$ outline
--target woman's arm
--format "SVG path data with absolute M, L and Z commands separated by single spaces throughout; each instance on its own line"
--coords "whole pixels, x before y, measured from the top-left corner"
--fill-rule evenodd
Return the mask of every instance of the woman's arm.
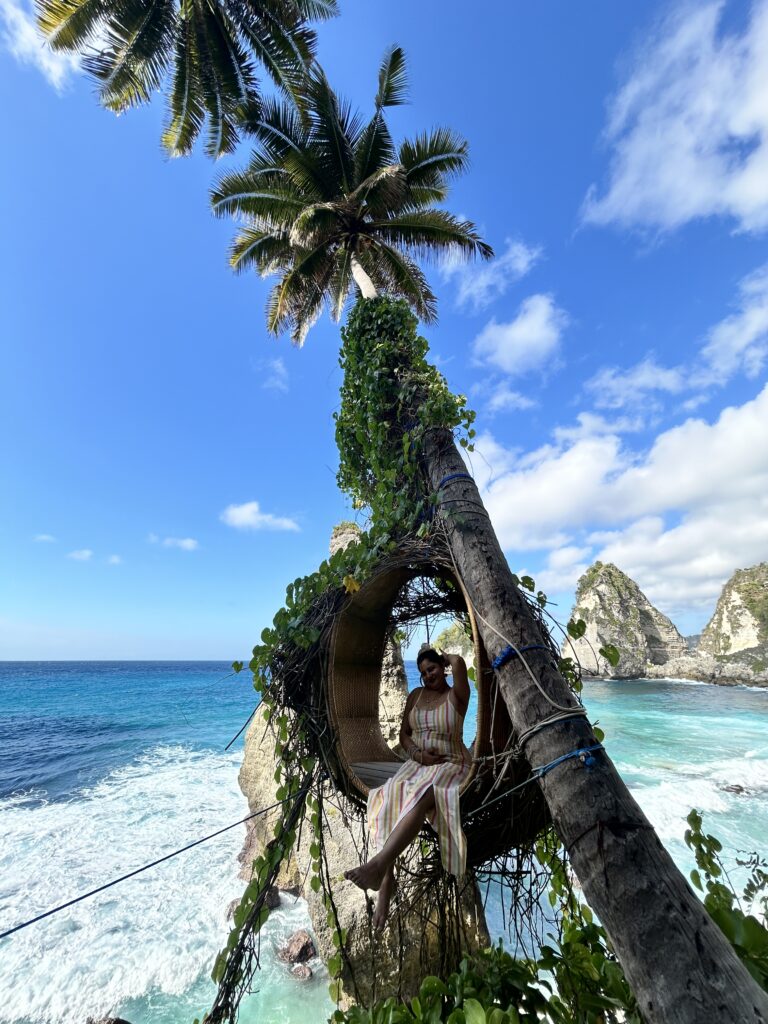
M 463 714 L 467 711 L 470 695 L 470 690 L 466 664 L 463 658 L 458 655 L 441 652 L 446 666 L 451 668 L 453 681 L 452 690 L 454 703 L 458 711 Z
M 412 728 L 410 720 L 410 712 L 419 690 L 414 690 L 408 694 L 400 729 L 399 741 L 409 758 L 414 758 L 414 753 L 419 749 L 412 738 Z M 418 760 L 418 754 L 415 759 Z

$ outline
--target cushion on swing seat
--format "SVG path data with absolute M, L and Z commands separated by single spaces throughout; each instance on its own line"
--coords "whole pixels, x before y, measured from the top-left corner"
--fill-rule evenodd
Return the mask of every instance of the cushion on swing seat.
M 357 762 L 352 764 L 353 771 L 363 784 L 371 788 L 375 788 L 385 784 L 388 780 L 396 774 L 404 762 L 400 761 L 374 761 L 370 762 Z

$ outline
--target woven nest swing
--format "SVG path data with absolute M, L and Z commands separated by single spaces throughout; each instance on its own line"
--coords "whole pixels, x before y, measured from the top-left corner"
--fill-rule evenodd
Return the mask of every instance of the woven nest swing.
M 514 754 L 516 738 L 498 684 L 480 636 L 463 583 L 454 570 L 447 553 L 407 543 L 381 561 L 378 570 L 339 606 L 324 642 L 325 701 L 333 742 L 333 755 L 327 762 L 337 786 L 359 805 L 365 802 L 370 788 L 380 785 L 396 772 L 402 761 L 383 737 L 379 718 L 380 686 L 385 647 L 395 628 L 404 628 L 427 615 L 452 615 L 463 620 L 471 629 L 474 644 L 477 700 L 477 730 L 472 749 L 473 764 L 461 788 L 461 814 L 468 847 L 468 866 L 477 867 L 516 848 L 526 847 L 549 823 L 549 814 L 538 786 L 525 786 L 514 793 L 507 792 L 530 775 L 528 762 Z M 413 581 L 423 580 L 421 593 Z

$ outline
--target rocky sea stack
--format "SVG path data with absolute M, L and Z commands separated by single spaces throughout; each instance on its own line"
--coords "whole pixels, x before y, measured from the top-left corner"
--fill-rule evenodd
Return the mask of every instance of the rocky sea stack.
M 585 620 L 587 630 L 581 639 L 573 642 L 573 649 L 566 644 L 565 654 L 576 655 L 586 675 L 628 678 L 644 677 L 648 665 L 661 666 L 686 652 L 687 644 L 672 622 L 651 604 L 634 581 L 614 565 L 596 561 L 579 580 L 572 618 Z M 598 652 L 600 647 L 608 644 L 615 646 L 620 652 L 620 663 L 614 669 Z
M 695 646 L 682 636 L 671 621 L 651 604 L 635 582 L 613 564 L 598 561 L 579 579 L 572 618 L 585 620 L 586 630 L 582 639 L 564 643 L 563 656 L 577 656 L 585 675 L 608 678 L 681 678 L 724 685 L 768 685 L 768 563 L 762 563 L 752 568 L 737 570 L 723 589 L 712 617 Z M 600 646 L 614 645 L 620 651 L 620 661 L 614 668 L 598 653 Z

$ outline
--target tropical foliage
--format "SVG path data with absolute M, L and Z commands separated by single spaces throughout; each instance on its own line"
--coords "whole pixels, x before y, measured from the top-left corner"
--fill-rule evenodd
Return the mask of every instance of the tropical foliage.
M 232 215 L 245 221 L 231 248 L 230 263 L 238 271 L 254 269 L 262 275 L 280 275 L 268 302 L 267 326 L 275 334 L 289 329 L 294 342 L 300 344 L 326 304 L 337 321 L 356 280 L 368 297 L 378 292 L 404 298 L 419 317 L 429 322 L 436 319 L 436 300 L 416 259 L 440 256 L 489 257 L 493 254 L 471 222 L 457 218 L 438 206 L 447 196 L 451 179 L 466 169 L 469 155 L 466 141 L 454 132 L 441 127 L 395 146 L 386 120 L 385 109 L 404 103 L 408 86 L 403 49 L 393 46 L 381 63 L 372 117 L 367 122 L 332 90 L 323 72 L 315 66 L 306 85 L 306 118 L 287 102 L 271 101 L 249 131 L 259 142 L 246 169 L 224 174 L 213 187 L 211 202 L 216 215 Z
M 570 871 L 561 845 L 552 831 L 538 840 L 537 858 L 550 869 L 549 901 L 556 913 L 555 931 L 534 958 L 515 958 L 499 944 L 463 961 L 459 970 L 444 980 L 426 977 L 416 998 L 404 1003 L 390 997 L 369 1008 L 354 1006 L 345 1011 L 338 1009 L 331 1017 L 332 1024 L 532 1024 L 539 1022 L 559 1024 L 643 1024 L 638 1007 L 605 932 L 586 905 L 579 901 L 570 882 Z M 731 886 L 719 855 L 722 845 L 716 837 L 704 833 L 701 812 L 691 810 L 685 840 L 695 855 L 697 867 L 690 875 L 695 886 L 706 893 L 703 903 L 753 977 L 764 988 L 768 988 L 768 932 L 764 923 L 746 911 L 755 905 L 764 916 L 768 903 L 768 875 L 764 859 L 756 854 L 736 862 L 752 870 L 741 898 Z
M 259 64 L 282 91 L 298 101 L 309 63 L 313 60 L 315 38 L 306 21 L 331 17 L 337 13 L 337 0 L 83 0 L 37 0 L 39 25 L 52 48 L 81 54 L 83 68 L 97 80 L 101 104 L 117 113 L 146 102 L 167 82 L 167 119 L 162 143 L 172 156 L 189 153 L 207 121 L 206 153 L 215 158 L 235 148 L 242 130 L 259 115 L 261 103 L 256 68 Z

